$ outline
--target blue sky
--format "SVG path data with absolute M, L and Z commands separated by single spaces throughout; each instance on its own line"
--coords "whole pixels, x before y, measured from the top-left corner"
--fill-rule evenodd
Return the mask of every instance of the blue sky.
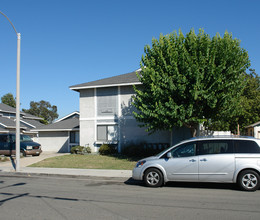
M 241 40 L 241 46 L 248 51 L 252 67 L 260 74 L 260 45 L 259 41 L 260 31 L 260 0 L 220 0 L 216 1 L 202 0 L 188 0 L 184 1 L 166 0 L 133 0 L 129 1 L 119 0 L 43 0 L 0 0 L 0 10 L 8 16 L 22 37 L 21 44 L 21 108 L 29 109 L 30 101 L 45 100 L 58 107 L 58 112 L 61 117 L 79 109 L 79 93 L 69 90 L 70 86 L 134 71 L 139 68 L 141 57 L 144 53 L 144 46 L 151 43 L 152 38 L 158 38 L 160 33 L 167 34 L 180 29 L 185 35 L 192 27 L 197 34 L 200 27 L 212 37 L 218 32 L 222 37 L 225 31 L 232 33 L 233 37 Z M 10 92 L 15 96 L 16 92 L 16 34 L 4 16 L 0 15 L 0 97 Z

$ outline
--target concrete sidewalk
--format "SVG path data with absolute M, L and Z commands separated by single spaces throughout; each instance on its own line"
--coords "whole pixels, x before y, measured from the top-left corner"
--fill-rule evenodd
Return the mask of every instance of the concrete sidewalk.
M 18 172 L 15 171 L 14 164 L 10 161 L 4 162 L 0 162 L 0 175 L 27 175 L 25 176 L 38 175 L 52 176 L 54 175 L 58 176 L 79 177 L 88 177 L 92 176 L 93 177 L 116 178 L 131 178 L 132 174 L 132 170 L 111 170 L 89 169 L 85 169 L 51 168 L 45 168 L 31 167 L 27 167 L 30 165 L 38 162 L 47 158 L 65 155 L 67 154 L 65 154 L 50 152 L 44 152 L 39 156 L 35 157 L 31 157 L 29 156 L 24 158 L 20 158 L 20 171 Z

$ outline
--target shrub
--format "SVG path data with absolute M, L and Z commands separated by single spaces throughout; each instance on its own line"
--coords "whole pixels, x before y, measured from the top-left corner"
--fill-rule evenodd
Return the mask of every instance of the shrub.
M 71 148 L 71 154 L 90 154 L 91 152 L 91 148 L 89 147 L 77 146 L 75 146 Z
M 90 154 L 91 152 L 91 148 L 90 147 L 86 147 L 85 151 L 86 149 L 86 153 Z
M 107 144 L 103 144 L 99 149 L 100 156 L 101 155 L 111 155 L 116 153 L 117 152 L 116 149 L 115 145 Z
M 71 153 L 74 154 L 79 154 L 83 152 L 84 147 L 82 146 L 75 146 L 71 148 Z

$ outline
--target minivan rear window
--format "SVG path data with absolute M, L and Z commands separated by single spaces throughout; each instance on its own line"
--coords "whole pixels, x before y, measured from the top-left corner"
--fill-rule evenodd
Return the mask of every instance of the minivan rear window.
M 236 140 L 234 141 L 235 151 L 237 153 L 260 153 L 260 148 L 256 142 L 255 141 L 243 140 Z

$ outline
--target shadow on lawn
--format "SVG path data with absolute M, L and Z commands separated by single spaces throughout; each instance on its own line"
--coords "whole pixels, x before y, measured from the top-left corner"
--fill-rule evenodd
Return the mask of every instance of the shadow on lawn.
M 132 156 L 128 156 L 120 154 L 114 154 L 112 155 L 107 155 L 107 156 L 117 159 L 126 160 L 132 162 L 136 162 L 141 159 L 145 157 Z

